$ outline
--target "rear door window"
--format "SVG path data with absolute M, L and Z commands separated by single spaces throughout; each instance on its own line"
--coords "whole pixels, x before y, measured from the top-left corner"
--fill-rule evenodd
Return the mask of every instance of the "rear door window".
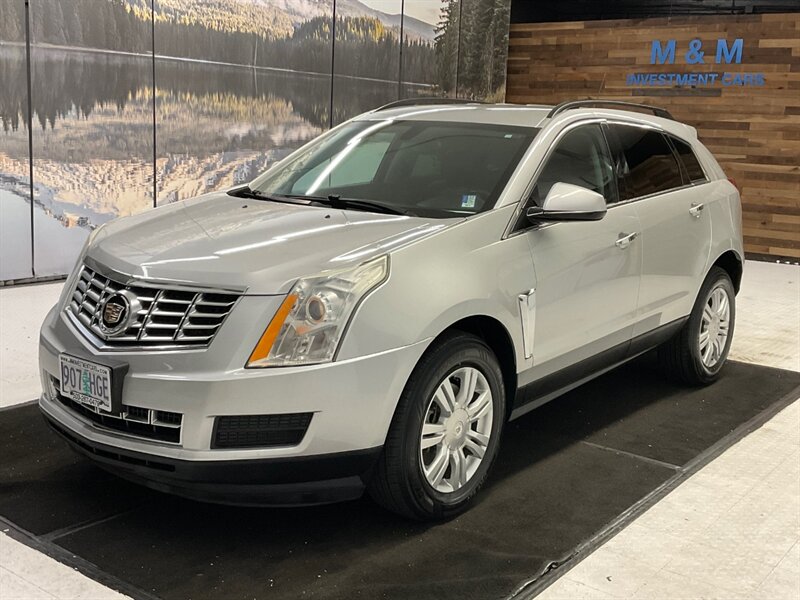
M 683 186 L 684 184 L 680 167 L 672 148 L 663 134 L 656 130 L 635 126 L 612 124 L 610 128 L 616 146 L 615 153 L 620 199 L 626 200 L 663 192 Z

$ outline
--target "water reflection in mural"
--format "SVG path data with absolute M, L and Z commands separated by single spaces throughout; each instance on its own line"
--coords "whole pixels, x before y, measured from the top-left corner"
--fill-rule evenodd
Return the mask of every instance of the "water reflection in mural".
M 0 280 L 31 276 L 31 266 L 39 276 L 67 272 L 89 230 L 115 217 L 134 213 L 153 206 L 154 178 L 160 203 L 175 201 L 249 180 L 269 165 L 335 123 L 400 97 L 456 94 L 456 64 L 466 70 L 458 85 L 459 96 L 476 97 L 494 96 L 502 87 L 497 60 L 506 47 L 489 53 L 490 66 L 475 55 L 458 62 L 458 0 L 405 0 L 403 13 L 401 0 L 338 0 L 334 73 L 331 77 L 333 0 L 155 0 L 155 21 L 151 16 L 151 0 L 30 0 L 34 179 L 35 265 L 30 265 L 31 205 L 28 191 L 27 70 L 24 43 L 24 0 L 0 1 L 0 74 L 5 85 L 0 88 L 0 224 L 3 238 Z M 501 38 L 509 0 L 462 0 L 483 5 L 483 15 L 492 14 L 492 44 Z M 463 40 L 476 38 L 473 30 L 486 22 L 461 23 Z M 466 77 L 469 70 L 489 76 Z
M 34 271 L 39 276 L 66 272 L 71 269 L 82 243 L 92 228 L 113 218 L 136 213 L 153 206 L 152 146 L 153 142 L 151 61 L 146 55 L 133 55 L 152 45 L 151 29 L 143 26 L 149 18 L 149 11 L 141 11 L 138 16 L 124 11 L 126 7 L 122 2 L 87 2 L 83 0 L 32 0 L 30 4 L 32 97 L 34 109 L 33 135 L 34 201 L 61 225 L 58 236 L 52 234 L 53 228 L 34 228 Z M 129 28 L 127 17 L 141 25 Z M 113 46 L 116 52 L 104 50 Z
M 150 66 L 147 58 L 94 54 L 81 51 L 66 53 L 35 46 L 32 59 L 34 110 L 33 145 L 35 201 L 69 232 L 56 239 L 35 232 L 35 270 L 38 275 L 63 273 L 71 268 L 82 243 L 90 229 L 113 218 L 137 213 L 152 206 L 152 154 L 153 134 Z
M 0 10 L 0 69 L 0 120 L 2 127 L 0 134 L 0 279 L 14 279 L 31 277 L 33 273 L 31 245 L 32 237 L 29 180 L 28 137 L 24 123 L 27 119 L 27 75 L 24 48 L 24 0 L 7 0 Z
M 167 19 L 156 29 L 157 149 L 156 167 L 159 203 L 172 202 L 251 180 L 273 162 L 322 132 L 329 120 L 331 43 L 329 32 L 333 0 L 298 5 L 302 10 L 290 16 L 291 28 L 275 18 L 275 8 L 271 3 L 248 4 L 250 22 L 240 22 L 232 18 L 213 31 L 206 31 L 200 18 L 193 28 Z M 261 33 L 273 32 L 276 37 L 262 37 L 249 27 L 251 22 L 262 23 Z M 208 35 L 213 37 L 214 44 L 205 44 Z

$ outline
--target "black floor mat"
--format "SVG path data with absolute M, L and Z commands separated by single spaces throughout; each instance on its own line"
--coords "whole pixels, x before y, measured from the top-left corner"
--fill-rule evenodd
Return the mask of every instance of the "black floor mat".
M 721 380 L 709 388 L 695 389 L 666 384 L 647 359 L 629 364 L 509 424 L 495 470 L 477 505 L 464 516 L 442 525 L 412 524 L 377 508 L 368 499 L 340 505 L 297 509 L 253 509 L 208 505 L 159 494 L 116 479 L 74 456 L 49 432 L 33 405 L 0 412 L 0 515 L 15 526 L 66 549 L 127 584 L 126 593 L 141 591 L 168 599 L 237 598 L 502 598 L 553 560 L 559 559 L 675 474 L 679 468 L 800 385 L 800 374 L 739 363 L 729 363 Z

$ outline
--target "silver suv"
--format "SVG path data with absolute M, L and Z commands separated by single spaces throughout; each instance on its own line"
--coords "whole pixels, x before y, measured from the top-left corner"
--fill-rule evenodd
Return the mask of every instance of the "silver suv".
M 655 348 L 668 374 L 699 386 L 716 380 L 730 348 L 743 258 L 739 193 L 691 128 L 672 119 L 666 111 L 616 102 L 578 101 L 551 107 L 404 101 L 365 114 L 336 127 L 288 156 L 249 184 L 114 221 L 94 231 L 41 332 L 42 413 L 72 447 L 113 472 L 160 490 L 217 502 L 266 505 L 323 503 L 357 498 L 366 489 L 384 507 L 416 519 L 446 518 L 464 511 L 485 480 L 498 451 L 504 424 L 615 366 Z

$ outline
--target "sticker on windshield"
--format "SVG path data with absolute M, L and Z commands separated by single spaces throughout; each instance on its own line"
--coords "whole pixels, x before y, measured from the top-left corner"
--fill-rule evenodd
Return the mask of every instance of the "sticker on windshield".
M 476 203 L 477 195 L 475 194 L 463 194 L 461 201 L 461 208 L 474 208 Z

